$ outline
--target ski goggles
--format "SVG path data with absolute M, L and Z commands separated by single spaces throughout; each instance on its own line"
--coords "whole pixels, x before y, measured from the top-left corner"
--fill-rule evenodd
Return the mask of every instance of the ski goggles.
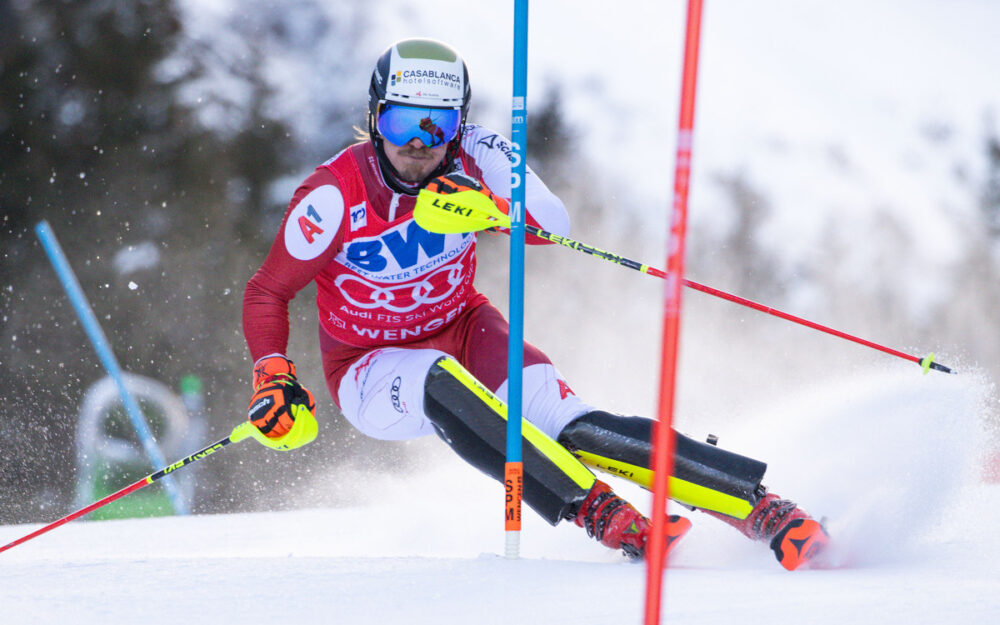
M 397 146 L 403 146 L 415 138 L 420 139 L 426 147 L 433 148 L 445 144 L 455 138 L 461 124 L 461 111 L 457 109 L 449 109 L 418 107 L 383 102 L 379 103 L 376 126 L 379 133 L 387 140 Z

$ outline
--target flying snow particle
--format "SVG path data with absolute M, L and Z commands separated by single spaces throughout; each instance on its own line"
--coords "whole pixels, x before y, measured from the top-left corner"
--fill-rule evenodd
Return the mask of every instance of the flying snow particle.
M 114 256 L 112 262 L 115 269 L 119 274 L 124 275 L 137 271 L 153 268 L 160 263 L 160 255 L 156 244 L 151 241 L 145 241 L 135 245 L 130 245 L 118 251 Z

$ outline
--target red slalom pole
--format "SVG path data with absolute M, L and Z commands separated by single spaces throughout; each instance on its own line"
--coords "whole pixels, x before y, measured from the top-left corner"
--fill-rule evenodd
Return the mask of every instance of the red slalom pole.
M 689 0 L 688 4 L 685 47 L 674 183 L 674 197 L 670 223 L 668 229 L 667 263 L 658 419 L 654 424 L 652 466 L 654 471 L 652 516 L 653 530 L 647 550 L 647 586 L 644 625 L 657 625 L 660 621 L 664 571 L 667 565 L 665 526 L 667 501 L 669 497 L 669 477 L 672 472 L 674 455 L 672 429 L 682 292 L 690 167 L 702 6 L 702 0 Z

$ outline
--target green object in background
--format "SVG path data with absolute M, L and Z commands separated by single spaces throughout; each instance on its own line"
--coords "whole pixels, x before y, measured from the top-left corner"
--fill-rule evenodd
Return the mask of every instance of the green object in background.
M 152 485 L 153 487 L 142 492 L 138 492 L 113 502 L 91 513 L 88 518 L 92 520 L 105 520 L 148 517 L 172 516 L 174 512 L 171 502 L 161 485 Z M 133 481 L 135 475 L 140 475 L 146 470 L 145 465 L 116 463 L 112 464 L 103 463 L 96 472 L 92 488 L 93 499 L 99 500 L 119 490 Z
M 78 460 L 80 467 L 77 501 L 79 505 L 104 498 L 117 492 L 149 470 L 134 432 L 129 426 L 126 414 L 115 396 L 105 390 L 96 393 L 94 401 L 84 410 L 86 423 L 78 435 Z M 179 382 L 180 397 L 173 395 L 167 387 L 152 380 L 129 375 L 129 383 L 133 385 L 142 411 L 156 440 L 174 450 L 189 434 L 200 435 L 200 421 L 204 406 L 202 381 L 197 375 L 186 375 Z M 87 519 L 98 520 L 167 516 L 174 514 L 173 502 L 162 485 L 158 484 L 129 497 L 118 499 L 88 514 Z
M 200 395 L 203 390 L 203 383 L 197 375 L 191 374 L 187 374 L 180 380 L 180 389 L 182 397 L 190 395 Z
M 90 499 L 97 500 L 120 490 L 148 471 L 149 467 L 139 453 L 140 448 L 133 432 L 129 429 L 125 413 L 119 405 L 106 412 L 99 431 L 106 438 L 128 444 L 136 451 L 126 459 L 103 457 L 99 459 L 92 475 Z M 160 484 L 155 487 L 116 501 L 90 514 L 88 518 L 95 520 L 103 520 L 174 515 L 174 509 L 166 492 Z M 141 407 L 154 436 L 160 441 L 165 437 L 167 419 L 162 406 L 140 397 Z

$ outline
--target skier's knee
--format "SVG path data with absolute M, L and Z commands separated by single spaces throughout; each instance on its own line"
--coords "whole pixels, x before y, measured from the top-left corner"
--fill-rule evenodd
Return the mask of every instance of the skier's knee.
M 384 440 L 404 440 L 433 433 L 433 428 L 424 410 L 424 389 L 428 373 L 436 361 L 447 355 L 443 351 L 428 349 L 383 348 L 369 352 L 352 364 L 340 382 L 338 396 L 343 414 L 352 425 L 367 436 Z
M 503 481 L 507 431 L 507 405 L 502 401 L 452 358 L 446 357 L 435 362 L 427 376 L 424 404 L 427 415 L 440 435 L 460 457 L 495 479 Z M 525 419 L 522 423 L 524 482 L 524 501 L 550 523 L 555 524 L 584 499 L 594 483 L 594 475 L 565 449 Z
M 552 439 L 557 438 L 566 425 L 581 415 L 594 410 L 578 398 L 563 377 L 553 365 L 545 363 L 526 366 L 523 371 L 523 415 Z M 504 381 L 495 393 L 506 402 L 507 396 L 508 381 Z

